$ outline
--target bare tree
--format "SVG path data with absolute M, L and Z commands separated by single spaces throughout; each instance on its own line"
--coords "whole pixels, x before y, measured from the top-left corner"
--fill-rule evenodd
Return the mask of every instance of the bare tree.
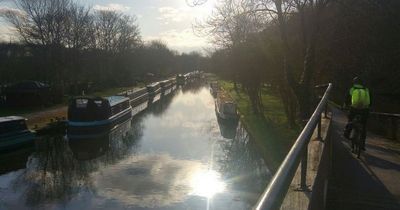
M 67 30 L 68 22 L 69 9 L 72 2 L 69 0 L 16 0 L 17 8 L 23 12 L 21 13 L 17 13 L 11 11 L 5 14 L 6 18 L 16 29 L 25 42 L 30 44 L 53 45 L 62 45 L 65 41 L 65 35 Z
M 117 42 L 117 47 L 119 51 L 124 52 L 122 51 L 127 51 L 135 48 L 139 45 L 141 44 L 140 30 L 136 22 L 136 18 L 131 16 L 130 16 L 125 15 L 120 18 L 118 22 L 119 32 Z
M 244 17 L 253 19 L 265 24 L 274 24 L 279 28 L 283 61 L 283 75 L 285 82 L 283 83 L 289 86 L 297 101 L 301 118 L 306 118 L 310 115 L 312 100 L 312 81 L 315 70 L 315 53 L 321 22 L 320 22 L 322 13 L 331 0 L 237 0 L 237 4 L 234 0 L 225 0 L 222 7 L 217 8 L 216 13 L 206 22 L 211 27 L 210 34 L 220 41 L 220 43 L 229 43 L 238 39 L 234 35 L 244 36 L 239 32 L 245 31 L 249 25 L 247 21 L 243 24 L 238 24 L 240 19 Z M 294 53 L 290 40 L 291 36 L 296 36 L 301 33 L 302 39 L 303 52 L 302 55 L 303 65 L 302 69 L 296 69 Z M 299 26 L 297 32 L 293 35 L 288 30 L 288 26 L 290 19 L 299 15 L 301 24 Z M 264 25 L 264 29 L 268 25 Z
M 263 28 L 263 19 L 258 16 L 248 12 L 253 10 L 254 6 L 253 2 L 240 0 L 222 0 L 216 7 L 211 16 L 207 18 L 204 22 L 200 22 L 195 25 L 196 32 L 202 35 L 204 34 L 211 35 L 214 45 L 225 48 L 230 48 L 237 44 L 241 43 L 246 41 L 251 34 L 261 31 Z
M 69 9 L 69 13 L 67 19 L 68 29 L 65 35 L 66 37 L 66 47 L 80 50 L 82 49 L 95 48 L 95 37 L 94 18 L 89 8 L 75 4 L 71 4 Z

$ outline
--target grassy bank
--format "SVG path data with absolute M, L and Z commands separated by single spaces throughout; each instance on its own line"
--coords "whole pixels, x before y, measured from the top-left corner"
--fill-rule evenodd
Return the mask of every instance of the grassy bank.
M 263 113 L 257 115 L 253 112 L 249 98 L 241 89 L 238 93 L 234 89 L 233 83 L 228 81 L 219 80 L 219 83 L 223 89 L 225 91 L 234 99 L 238 106 L 239 111 L 241 115 L 241 119 L 243 123 L 260 148 L 268 162 L 276 169 L 284 158 L 299 132 L 299 128 L 295 128 L 289 129 L 282 102 L 280 100 L 271 90 L 265 87 L 262 90 L 262 101 L 264 108 Z

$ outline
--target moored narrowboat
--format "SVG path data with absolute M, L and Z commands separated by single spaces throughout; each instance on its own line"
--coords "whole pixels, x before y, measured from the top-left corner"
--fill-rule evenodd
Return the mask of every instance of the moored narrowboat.
M 164 81 L 160 81 L 161 90 L 163 91 L 167 89 L 171 86 L 171 81 L 169 80 L 162 80 Z
M 33 145 L 36 137 L 34 133 L 28 129 L 25 118 L 18 116 L 8 116 L 6 117 L 0 117 L 0 151 L 5 151 L 13 149 L 22 147 L 28 145 Z
M 128 97 L 130 99 L 130 103 L 133 107 L 138 105 L 148 100 L 149 99 L 149 95 L 148 91 L 146 87 L 141 87 L 143 88 L 137 88 L 130 90 L 125 91 L 117 95 Z
M 173 77 L 168 80 L 170 81 L 172 86 L 175 85 L 176 85 L 176 78 Z
M 218 91 L 217 97 L 215 101 L 215 107 L 218 118 L 219 117 L 224 120 L 236 120 L 240 117 L 239 116 L 237 109 L 237 106 L 235 102 L 229 97 L 227 95 L 220 91 L 219 93 Z
M 156 95 L 161 92 L 160 82 L 159 84 L 159 82 L 156 82 L 152 83 L 146 86 L 147 90 L 151 99 L 153 97 Z
M 178 74 L 176 77 L 176 81 L 177 85 L 184 85 L 186 80 L 185 76 L 181 74 Z
M 108 129 L 113 126 L 128 119 L 132 116 L 132 108 L 128 97 L 121 96 L 99 97 L 95 97 L 81 96 L 75 98 L 70 101 L 68 109 L 68 127 L 67 131 L 69 135 L 74 133 L 91 132 L 96 132 L 100 129 Z

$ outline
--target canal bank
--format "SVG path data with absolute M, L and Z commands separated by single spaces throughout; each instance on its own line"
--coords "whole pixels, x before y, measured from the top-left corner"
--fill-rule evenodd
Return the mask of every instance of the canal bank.
M 240 87 L 237 93 L 234 88 L 233 82 L 219 79 L 217 80 L 222 89 L 232 97 L 237 104 L 241 116 L 241 120 L 248 131 L 254 138 L 256 142 L 260 147 L 265 158 L 273 168 L 271 169 L 277 169 L 286 155 L 300 131 L 301 127 L 289 128 L 284 110 L 283 105 L 278 96 L 276 96 L 268 87 L 263 87 L 261 91 L 261 96 L 263 107 L 263 114 L 255 114 L 252 109 L 249 97 Z

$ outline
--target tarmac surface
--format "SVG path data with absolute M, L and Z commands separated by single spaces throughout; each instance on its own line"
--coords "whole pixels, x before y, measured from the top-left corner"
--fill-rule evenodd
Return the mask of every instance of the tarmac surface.
M 346 114 L 339 110 L 334 109 L 332 123 L 333 156 L 332 165 L 332 177 L 329 183 L 327 201 L 327 209 L 330 210 L 379 210 L 400 210 L 400 143 L 371 133 L 367 133 L 366 147 L 366 151 L 362 153 L 359 160 L 356 155 L 351 153 L 350 142 L 342 136 L 343 129 L 347 121 Z

